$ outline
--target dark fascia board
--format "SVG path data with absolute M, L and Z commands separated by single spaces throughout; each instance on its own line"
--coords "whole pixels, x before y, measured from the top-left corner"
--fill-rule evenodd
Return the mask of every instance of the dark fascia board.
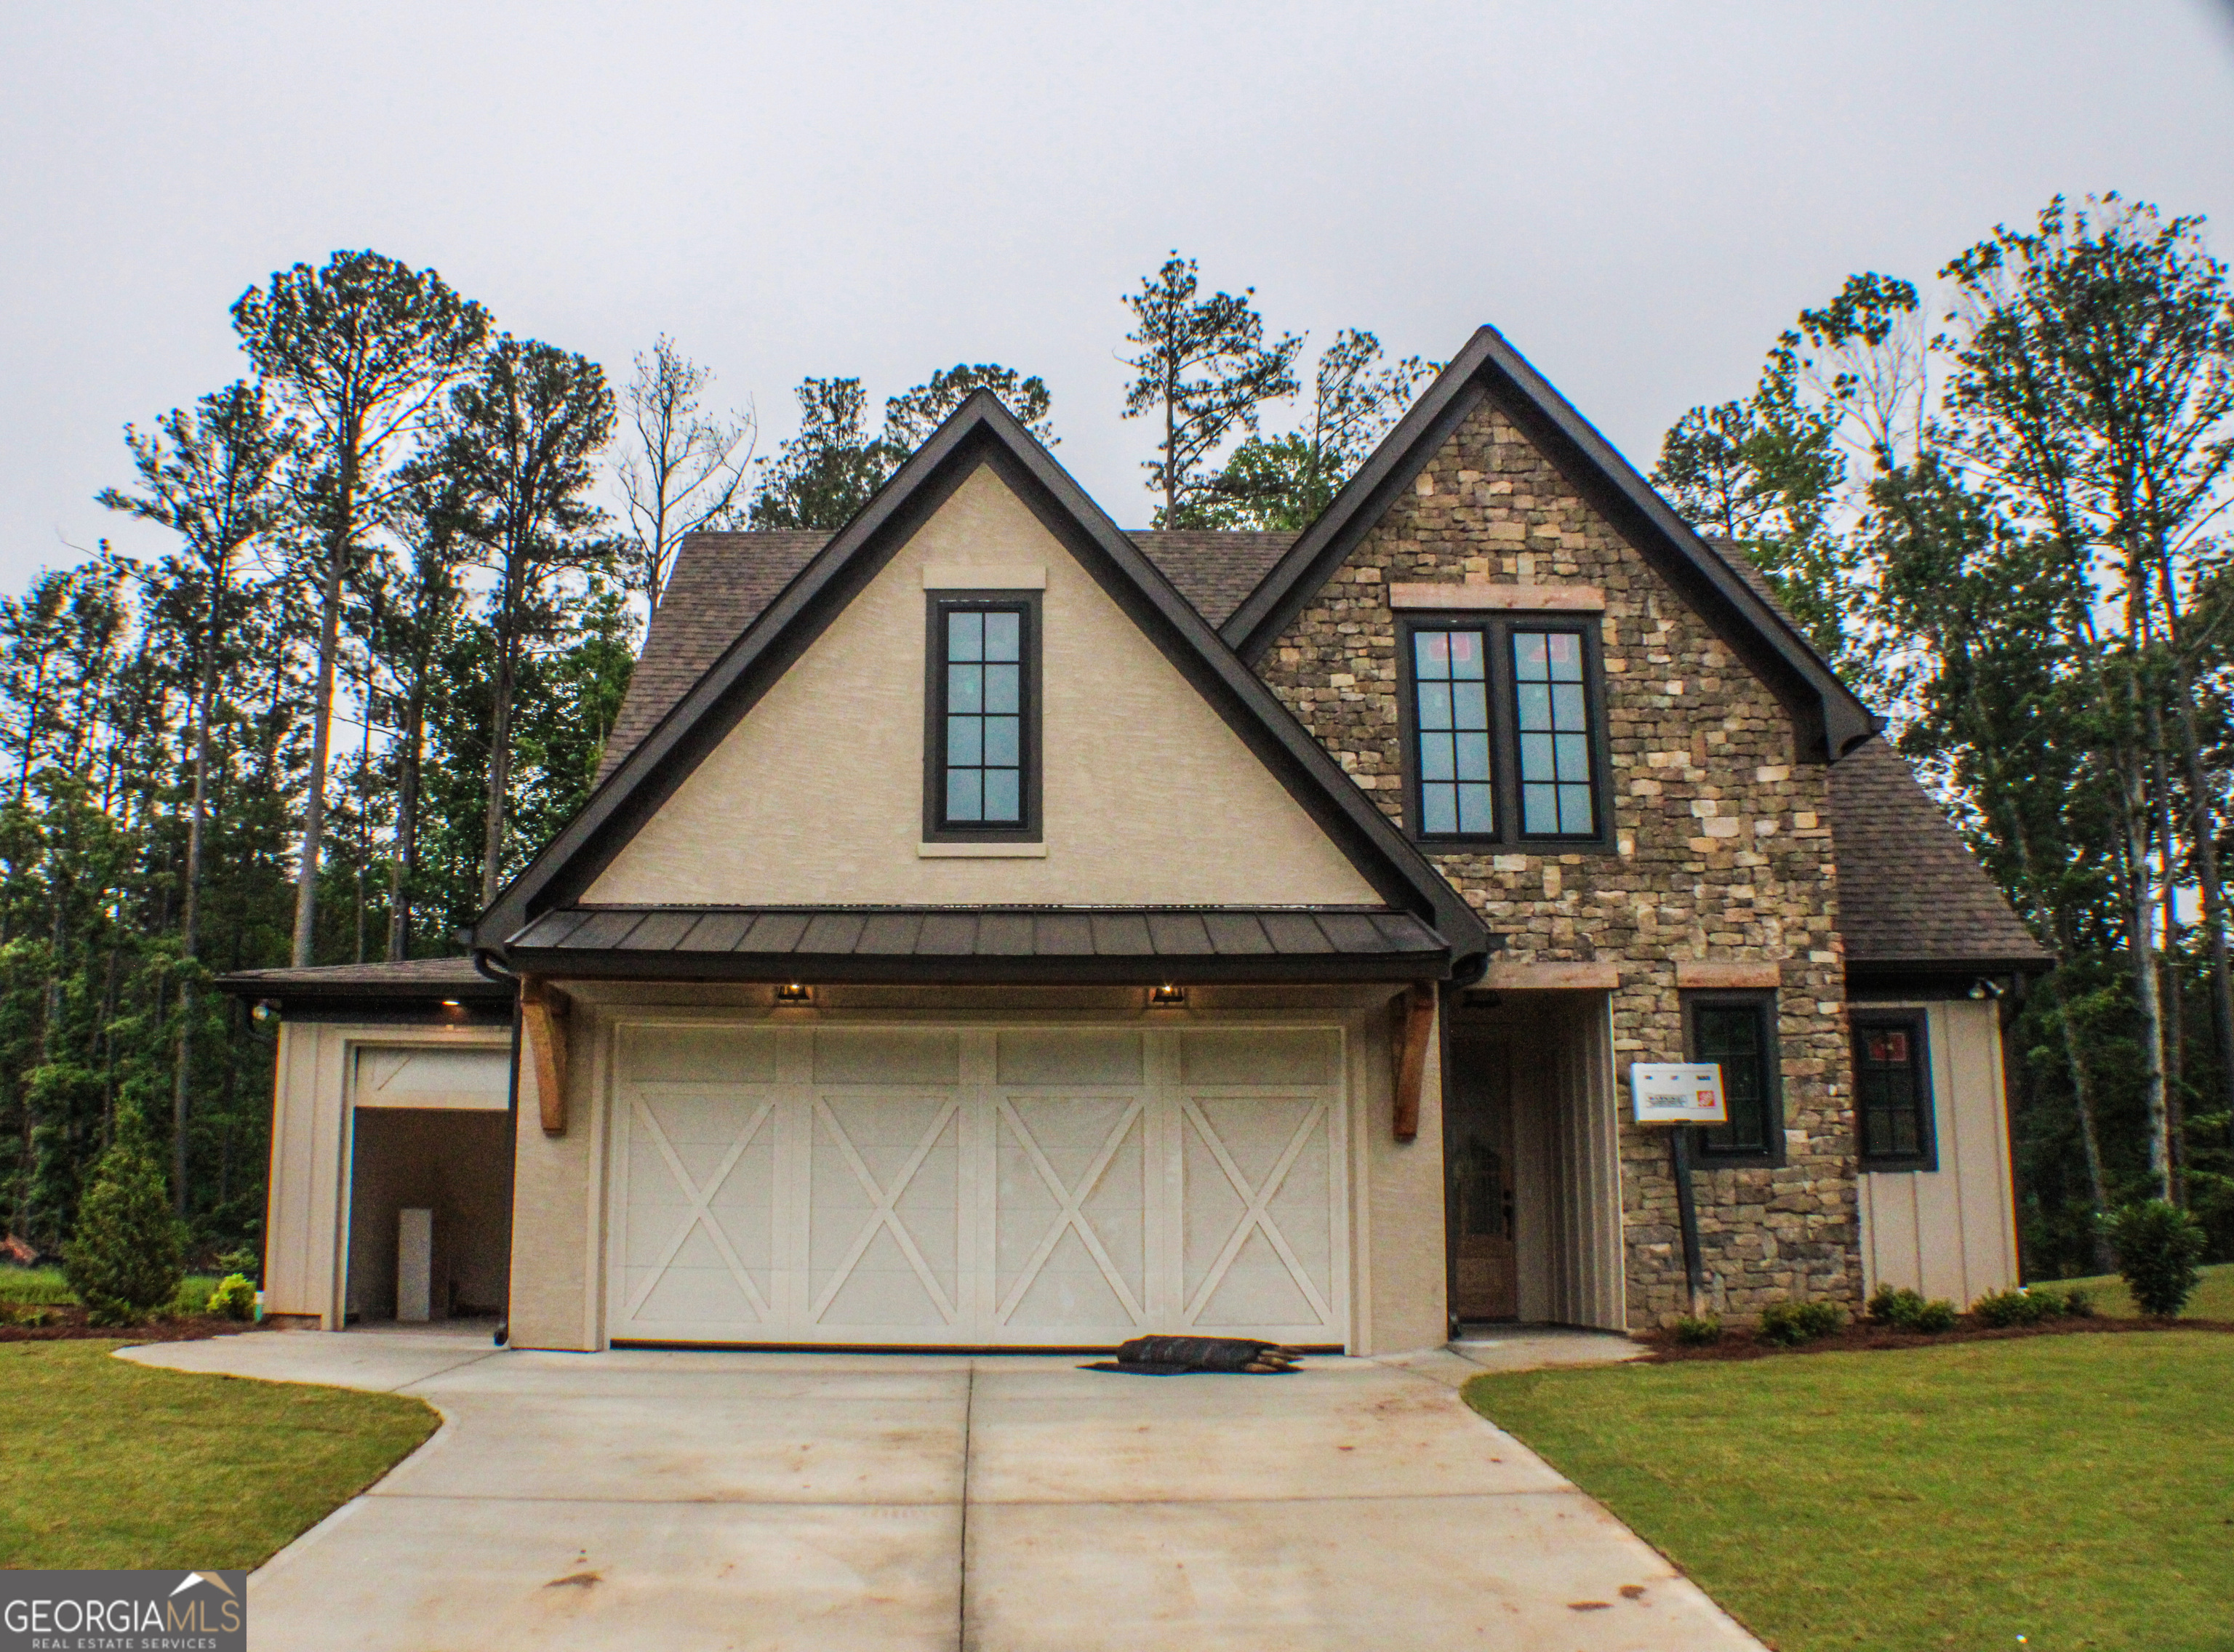
M 480 919 L 474 945 L 496 951 L 541 912 L 578 898 L 624 843 L 970 473 L 989 464 L 1155 643 L 1338 846 L 1385 901 L 1425 917 L 1461 959 L 1486 952 L 1490 941 L 1482 921 L 1145 555 L 990 391 L 976 391 L 762 611 Z
M 272 973 L 250 970 L 218 976 L 213 983 L 222 993 L 245 1000 L 289 1002 L 317 1000 L 344 1000 L 401 1003 L 419 1001 L 440 1007 L 447 1002 L 509 1003 L 514 993 L 511 984 L 482 977 L 447 983 L 410 978 L 392 983 L 359 976 L 345 981 L 275 978 Z
M 1906 988 L 1938 989 L 1958 985 L 1966 989 L 1982 979 L 2038 976 L 2053 970 L 2058 961 L 2051 955 L 2042 954 L 2022 957 L 1846 961 L 1843 977 L 1849 990 L 1886 991 Z
M 955 986 L 1297 984 L 1398 982 L 1447 978 L 1453 967 L 1449 952 L 1166 957 L 1147 956 L 1038 957 L 844 954 L 695 955 L 563 948 L 511 950 L 509 961 L 522 972 L 558 979 L 722 983 Z
M 1779 695 L 1800 722 L 1803 748 L 1819 761 L 1833 761 L 1878 729 L 1880 722 L 1790 624 L 1731 571 L 1598 432 L 1492 327 L 1483 326 L 1472 337 L 1326 509 L 1228 619 L 1220 634 L 1243 659 L 1254 664 L 1323 586 L 1459 426 L 1485 400 L 1493 401 L 1518 423 L 1558 467 Z

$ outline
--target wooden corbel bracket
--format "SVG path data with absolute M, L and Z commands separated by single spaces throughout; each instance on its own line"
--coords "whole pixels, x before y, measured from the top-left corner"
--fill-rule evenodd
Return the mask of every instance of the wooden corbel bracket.
M 544 977 L 526 975 L 521 980 L 520 1000 L 523 1028 L 536 1076 L 542 1130 L 549 1136 L 564 1135 L 567 1125 L 566 1086 L 568 1055 L 568 1025 L 572 1005 L 568 996 Z
M 1405 993 L 1392 1001 L 1394 1088 L 1393 1130 L 1396 1140 L 1408 1143 L 1417 1137 L 1428 1048 L 1435 1021 L 1436 991 L 1431 983 L 1414 982 Z

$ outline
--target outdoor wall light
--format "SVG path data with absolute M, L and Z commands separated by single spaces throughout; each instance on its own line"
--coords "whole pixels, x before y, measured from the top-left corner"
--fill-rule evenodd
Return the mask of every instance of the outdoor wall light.
M 775 989 L 774 1000 L 779 1004 L 811 1004 L 813 1001 L 813 987 L 795 983 L 780 985 Z
M 452 998 L 448 998 L 441 1001 L 442 1007 L 448 1009 L 459 1009 L 462 1007 L 461 1001 Z
M 1184 987 L 1168 984 L 1152 988 L 1147 1001 L 1152 1007 L 1169 1007 L 1184 1006 L 1187 1001 L 1187 990 Z

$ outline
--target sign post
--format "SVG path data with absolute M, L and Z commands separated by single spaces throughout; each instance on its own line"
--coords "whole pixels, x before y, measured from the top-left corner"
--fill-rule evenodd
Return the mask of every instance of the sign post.
M 1670 1125 L 1673 1168 L 1691 1313 L 1698 1317 L 1705 1307 L 1705 1284 L 1691 1176 L 1690 1130 L 1698 1126 L 1727 1123 L 1727 1107 L 1719 1063 L 1635 1063 L 1630 1068 L 1633 1116 L 1639 1125 Z

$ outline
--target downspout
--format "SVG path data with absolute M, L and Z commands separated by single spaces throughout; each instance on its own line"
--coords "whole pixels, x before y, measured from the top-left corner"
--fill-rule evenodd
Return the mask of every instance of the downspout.
M 495 953 L 475 947 L 471 955 L 475 969 L 487 978 L 513 986 L 511 1056 L 506 1114 L 510 1152 L 506 1162 L 505 1212 L 506 1265 L 502 1313 L 492 1341 L 500 1348 L 508 1345 L 514 1242 L 516 1228 L 515 1212 L 518 1178 L 519 1107 L 519 1077 L 523 1031 L 515 975 L 494 961 Z

